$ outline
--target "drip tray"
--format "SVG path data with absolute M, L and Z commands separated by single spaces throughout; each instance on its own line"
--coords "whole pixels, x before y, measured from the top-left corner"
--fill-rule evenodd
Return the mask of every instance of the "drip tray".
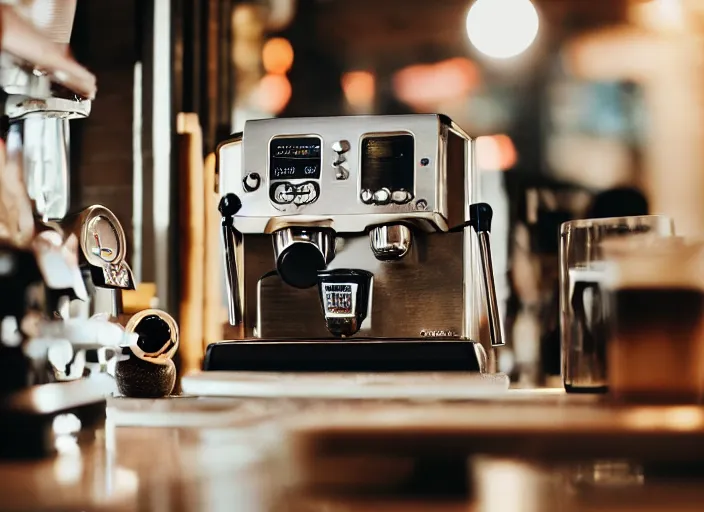
M 477 354 L 474 341 L 436 340 L 430 341 L 401 339 L 367 340 L 357 338 L 353 341 L 329 340 L 314 340 L 306 339 L 226 341 L 209 345 L 206 351 L 203 367 L 204 371 L 309 372 L 480 372 Z
M 474 343 L 465 341 L 358 340 L 353 341 L 324 340 L 246 341 L 222 342 L 208 346 L 203 371 L 184 376 L 181 383 L 183 392 L 187 395 L 274 398 L 303 398 L 411 400 L 463 400 L 475 398 L 489 398 L 505 392 L 509 386 L 509 377 L 503 374 L 479 374 L 479 366 Z
M 359 373 L 314 372 L 300 373 L 264 372 L 211 372 L 195 372 L 183 377 L 181 383 L 182 390 L 186 395 L 212 397 L 317 399 L 360 400 L 454 400 L 491 399 L 508 392 L 509 378 L 504 374 L 483 374 L 471 372 L 429 372 L 417 373 L 405 372 Z

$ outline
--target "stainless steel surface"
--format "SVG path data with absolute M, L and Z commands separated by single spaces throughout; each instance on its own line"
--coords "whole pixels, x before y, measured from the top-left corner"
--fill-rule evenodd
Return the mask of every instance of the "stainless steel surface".
M 90 115 L 92 108 L 92 102 L 88 100 L 47 97 L 33 95 L 31 96 L 27 93 L 9 95 L 6 101 L 5 108 L 5 112 L 8 117 L 13 120 L 17 120 L 32 116 L 37 116 L 45 118 L 55 118 L 69 120 L 86 118 Z M 13 88 L 5 88 L 6 92 L 15 89 Z
M 6 110 L 15 106 L 19 103 L 24 102 L 26 98 L 50 98 L 52 85 L 50 77 L 42 73 L 38 73 L 28 72 L 27 67 L 22 65 L 22 62 L 13 56 L 4 52 L 0 52 L 0 87 L 9 95 L 16 95 L 17 99 L 8 98 L 6 101 Z
M 480 257 L 483 270 L 482 274 L 484 280 L 485 296 L 487 311 L 487 318 L 489 327 L 491 343 L 492 347 L 502 346 L 505 344 L 501 329 L 502 324 L 500 319 L 498 303 L 495 290 L 493 266 L 492 263 L 489 233 L 483 231 L 478 233 L 480 252 Z
M 84 271 L 84 277 L 89 283 L 91 294 L 88 304 L 78 304 L 73 300 L 70 317 L 75 318 L 85 318 L 101 313 L 115 317 L 122 314 L 122 289 L 134 289 L 135 283 L 131 270 L 127 262 L 126 236 L 121 224 L 111 210 L 101 205 L 93 205 L 63 220 L 62 226 L 65 231 L 79 237 L 79 262 Z
M 129 289 L 134 289 L 134 281 L 132 277 L 131 271 L 125 261 L 123 261 L 117 264 L 109 264 L 102 266 L 102 284 L 110 288 Z
M 324 313 L 324 295 L 315 287 L 296 288 L 281 277 L 278 260 L 283 251 L 297 243 L 315 245 L 325 256 L 326 270 L 361 270 L 374 275 L 367 316 L 350 332 L 336 333 L 354 338 L 455 339 L 477 341 L 481 313 L 478 302 L 484 284 L 486 291 L 493 347 L 502 344 L 489 252 L 481 258 L 487 277 L 481 282 L 478 252 L 490 250 L 486 233 L 479 242 L 470 228 L 455 232 L 449 229 L 470 222 L 470 204 L 476 201 L 476 176 L 472 139 L 446 117 L 434 115 L 412 115 L 260 120 L 247 122 L 244 131 L 218 147 L 220 195 L 235 194 L 243 205 L 223 226 L 231 324 L 243 323 L 243 338 L 294 338 L 325 339 L 331 337 Z M 487 356 L 480 344 L 474 344 L 480 368 L 486 368 Z M 259 186 L 253 188 L 252 173 L 262 178 Z M 344 167 L 350 174 L 341 181 L 338 170 Z M 373 151 L 364 149 L 364 144 L 375 144 Z M 396 151 L 390 160 L 387 151 Z
M 239 278 L 236 251 L 237 252 L 235 236 L 236 236 L 231 227 L 223 223 L 221 230 L 221 234 L 223 245 L 225 272 L 226 270 L 226 286 L 228 297 L 228 319 L 231 325 L 238 325 L 242 322 L 243 316 L 242 309 L 241 292 L 239 284 Z
M 373 228 L 370 232 L 370 243 L 373 254 L 378 260 L 383 261 L 395 260 L 404 257 L 409 251 L 412 241 L 412 234 L 408 227 L 401 225 L 392 225 Z
M 267 119 L 247 122 L 243 133 L 221 144 L 218 150 L 219 162 L 219 188 L 221 196 L 231 192 L 243 198 L 243 207 L 233 221 L 234 227 L 243 234 L 270 233 L 287 226 L 294 214 L 297 222 L 325 222 L 337 232 L 361 232 L 376 225 L 404 221 L 413 222 L 426 231 L 444 231 L 465 221 L 462 193 L 466 163 L 449 159 L 451 139 L 456 136 L 465 141 L 470 139 L 460 128 L 441 116 L 424 114 L 420 115 Z M 426 206 L 419 210 L 413 202 L 398 204 L 391 202 L 383 206 L 365 204 L 359 199 L 361 177 L 361 138 L 369 134 L 412 134 L 415 142 L 415 175 L 413 197 L 422 198 Z M 320 196 L 317 201 L 303 205 L 290 204 L 276 205 L 269 200 L 269 170 L 268 149 L 272 138 L 284 134 L 295 134 L 319 138 L 321 142 Z M 332 159 L 337 156 L 332 146 L 342 140 L 350 141 L 350 150 L 343 154 L 350 178 L 338 181 Z M 250 172 L 258 172 L 264 183 L 255 192 L 245 192 L 242 181 Z M 461 188 L 455 191 L 447 190 L 451 181 Z M 291 179 L 292 184 L 301 184 L 306 179 Z M 423 158 L 428 158 L 428 165 L 420 165 Z M 448 173 L 448 164 L 453 169 Z
M 404 258 L 396 261 L 381 262 L 371 253 L 368 236 L 342 236 L 338 238 L 337 253 L 327 269 L 354 269 L 365 270 L 374 274 L 373 292 L 368 316 L 354 337 L 405 338 L 464 338 L 462 305 L 463 301 L 463 233 L 429 234 L 415 232 L 415 241 Z M 299 290 L 285 284 L 276 273 L 268 275 L 275 268 L 271 253 L 271 237 L 267 235 L 248 235 L 243 238 L 244 260 L 244 336 L 266 338 L 330 338 L 330 333 L 326 328 L 317 289 Z
M 126 257 L 126 239 L 124 230 L 116 217 L 109 209 L 99 205 L 95 205 L 84 210 L 80 216 L 78 230 L 80 237 L 81 247 L 85 260 L 93 266 L 99 267 L 124 261 Z
M 22 146 L 24 178 L 29 196 L 35 203 L 36 213 L 46 220 L 61 219 L 65 217 L 70 207 L 70 157 L 69 148 L 70 142 L 68 120 L 57 118 L 47 118 L 35 113 L 19 121 L 14 122 L 19 124 L 22 135 Z
M 124 312 L 122 289 L 109 289 L 110 297 L 110 313 L 112 317 L 117 318 Z
M 127 262 L 126 239 L 124 230 L 115 215 L 108 209 L 100 205 L 95 205 L 84 210 L 78 217 L 78 225 L 73 228 L 80 233 L 80 246 L 84 263 L 90 266 L 95 285 L 110 288 L 133 289 L 135 285 L 131 270 Z
M 80 66 L 71 58 L 67 49 L 74 21 L 76 0 L 24 0 L 14 4 L 0 6 L 3 23 L 0 44 L 0 86 L 5 92 L 4 112 L 15 129 L 21 133 L 21 151 L 23 155 L 25 181 L 29 195 L 35 202 L 36 213 L 46 220 L 64 219 L 70 207 L 70 190 L 69 119 L 84 118 L 90 114 L 92 99 L 95 95 L 95 76 Z M 62 85 L 64 89 L 51 87 L 54 83 Z

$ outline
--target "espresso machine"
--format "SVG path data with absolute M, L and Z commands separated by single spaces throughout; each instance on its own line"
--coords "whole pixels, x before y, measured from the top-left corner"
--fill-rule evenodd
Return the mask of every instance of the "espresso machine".
M 475 202 L 477 191 L 473 139 L 445 115 L 363 116 L 253 120 L 218 147 L 218 181 L 230 325 L 239 327 L 242 339 L 211 344 L 206 351 L 203 370 L 312 372 L 487 371 L 487 353 L 479 339 L 480 323 L 485 310 L 491 348 L 503 345 L 495 291 L 489 237 L 492 215 L 490 205 Z
M 116 318 L 122 311 L 120 289 L 134 289 L 134 281 L 127 263 L 124 230 L 112 212 L 100 205 L 94 205 L 76 214 L 68 215 L 70 204 L 70 174 L 69 163 L 70 121 L 89 117 L 95 92 L 95 78 L 71 60 L 55 55 L 53 59 L 42 59 L 37 55 L 18 55 L 10 49 L 0 53 L 0 85 L 6 94 L 5 113 L 9 126 L 7 137 L 8 161 L 20 170 L 26 193 L 33 206 L 33 214 L 39 218 L 42 231 L 57 231 L 66 242 L 75 236 L 82 280 L 88 292 L 77 294 L 72 291 L 54 290 L 47 306 L 62 318 L 88 318 L 97 313 L 104 313 Z M 72 30 L 77 0 L 21 0 L 13 3 L 11 14 L 16 17 L 18 26 L 24 27 L 20 34 L 34 30 L 34 38 L 25 43 L 30 47 L 39 47 L 38 40 L 48 45 L 43 53 L 51 53 L 51 48 L 66 53 Z M 52 73 L 52 67 L 61 67 Z
M 18 29 L 14 35 L 30 49 L 23 52 L 14 51 L 9 41 L 0 53 L 0 86 L 6 94 L 4 114 L 9 121 L 8 152 L 19 157 L 27 193 L 34 204 L 35 212 L 45 220 L 62 219 L 68 212 L 70 201 L 69 185 L 70 181 L 69 158 L 70 120 L 88 118 L 96 91 L 95 77 L 84 70 L 68 57 L 68 45 L 72 31 L 77 0 L 18 0 L 4 14 L 16 17 Z
M 104 380 L 85 379 L 85 347 L 99 345 L 109 338 L 122 343 L 123 332 L 113 325 L 101 331 L 102 324 L 67 322 L 59 313 L 60 305 L 74 299 L 85 300 L 89 298 L 79 263 L 79 241 L 77 235 L 65 231 L 58 222 L 66 216 L 69 206 L 69 120 L 87 117 L 96 91 L 96 77 L 71 58 L 67 45 L 73 24 L 76 0 L 20 0 L 0 4 L 3 31 L 0 35 L 0 84 L 3 106 L 3 162 L 0 171 L 0 280 L 6 293 L 0 309 L 0 365 L 3 369 L 0 390 L 0 416 L 4 417 L 0 430 L 0 456 L 44 454 L 52 449 L 49 435 L 53 419 L 60 414 L 73 413 L 83 421 L 104 411 Z M 46 394 L 50 401 L 40 402 Z

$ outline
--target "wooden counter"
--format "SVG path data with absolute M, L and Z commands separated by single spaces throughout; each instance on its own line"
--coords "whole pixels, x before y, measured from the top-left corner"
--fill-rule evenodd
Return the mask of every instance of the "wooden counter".
M 480 458 L 469 466 L 477 470 L 469 489 L 471 497 L 341 495 L 313 492 L 291 485 L 299 479 L 291 473 L 296 461 L 288 457 L 283 431 L 300 412 L 295 422 L 299 427 L 319 414 L 329 425 L 354 409 L 359 420 L 366 414 L 379 419 L 383 409 L 405 410 L 409 418 L 424 416 L 420 412 L 436 406 L 419 404 L 343 403 L 294 404 L 282 401 L 175 398 L 155 401 L 109 401 L 106 424 L 95 431 L 91 439 L 79 447 L 73 436 L 59 433 L 55 439 L 59 455 L 42 461 L 0 461 L 0 511 L 41 510 L 259 511 L 381 511 L 494 511 L 511 510 L 531 512 L 611 510 L 626 511 L 636 502 L 638 510 L 680 512 L 704 502 L 704 486 L 681 479 L 664 483 L 644 481 L 636 465 L 615 476 L 601 466 L 560 462 L 534 464 L 512 458 Z M 554 391 L 533 392 L 515 391 L 500 407 L 504 415 L 542 406 L 554 410 L 598 410 L 598 399 L 581 397 L 573 398 Z M 447 414 L 461 410 L 478 412 L 483 404 L 454 404 L 445 408 Z M 495 500 L 519 495 L 527 489 L 532 489 L 519 507 Z M 557 481 L 572 501 L 568 507 L 553 498 Z M 141 422 L 157 426 L 130 426 Z M 690 450 L 697 451 L 702 445 L 694 444 Z M 497 403 L 485 405 L 491 410 Z

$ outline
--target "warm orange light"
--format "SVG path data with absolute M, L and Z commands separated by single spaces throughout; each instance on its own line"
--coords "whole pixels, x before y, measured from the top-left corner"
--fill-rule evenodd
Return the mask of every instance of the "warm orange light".
M 269 74 L 262 78 L 256 91 L 254 101 L 257 106 L 263 110 L 275 114 L 279 113 L 287 106 L 292 94 L 292 87 L 285 75 Z
M 262 60 L 264 68 L 268 73 L 275 74 L 284 74 L 290 70 L 292 66 L 294 57 L 294 52 L 289 40 L 282 38 L 272 38 L 265 43 L 262 50 Z
M 376 82 L 375 76 L 372 72 L 366 71 L 351 71 L 343 74 L 341 78 L 341 84 L 343 91 L 345 97 L 350 106 L 361 109 L 370 108 L 374 101 Z
M 511 139 L 507 135 L 499 134 L 501 135 L 483 136 L 478 138 L 476 142 L 476 150 L 477 164 L 480 170 L 487 171 L 504 171 L 513 167 L 517 161 L 517 153 L 514 145 Z
M 635 23 L 656 31 L 667 32 L 676 32 L 681 31 L 686 28 L 689 21 L 685 13 L 685 9 L 681 0 L 652 0 L 648 2 L 642 2 L 635 4 L 630 7 L 631 18 Z
M 450 59 L 434 64 L 412 65 L 397 72 L 393 79 L 393 85 L 396 96 L 402 101 L 412 106 L 420 108 L 430 108 L 444 101 L 459 99 L 466 96 L 478 85 L 480 78 L 479 72 L 475 64 L 468 59 L 459 57 Z

